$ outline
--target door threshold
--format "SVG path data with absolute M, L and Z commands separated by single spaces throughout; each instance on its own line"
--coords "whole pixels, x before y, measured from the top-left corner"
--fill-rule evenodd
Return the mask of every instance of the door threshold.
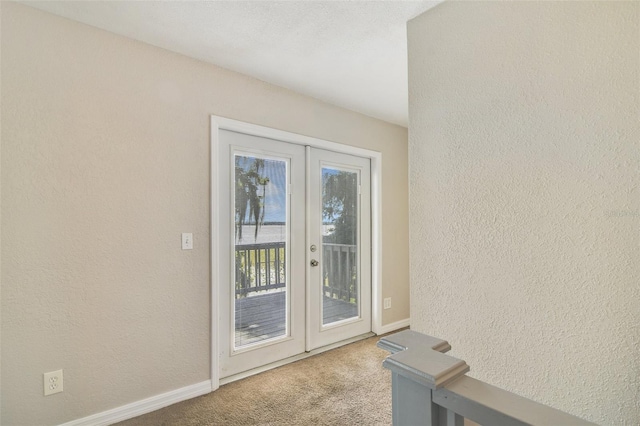
M 309 352 L 305 352 L 300 354 L 256 368 L 220 379 L 219 384 L 220 386 L 239 380 L 276 368 L 325 352 L 352 343 L 377 335 L 373 332 L 369 332 L 361 335 L 315 349 Z

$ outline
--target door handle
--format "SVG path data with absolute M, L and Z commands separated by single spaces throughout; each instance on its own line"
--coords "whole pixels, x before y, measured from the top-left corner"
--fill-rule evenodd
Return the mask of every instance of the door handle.
M 319 262 L 317 260 L 313 259 L 312 259 L 310 263 L 312 267 L 318 266 L 319 264 Z

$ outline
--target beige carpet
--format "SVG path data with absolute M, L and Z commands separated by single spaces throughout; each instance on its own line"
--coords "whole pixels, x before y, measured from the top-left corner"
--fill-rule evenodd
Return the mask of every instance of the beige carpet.
M 391 381 L 390 372 L 382 367 L 382 361 L 389 353 L 374 346 L 380 337 L 376 336 L 354 343 L 257 375 L 225 385 L 214 393 L 179 403 L 145 415 L 120 423 L 119 426 L 158 425 L 391 425 Z

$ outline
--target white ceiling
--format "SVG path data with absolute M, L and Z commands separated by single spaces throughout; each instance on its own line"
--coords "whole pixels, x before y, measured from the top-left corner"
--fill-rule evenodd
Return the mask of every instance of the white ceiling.
M 406 22 L 444 0 L 418 1 L 391 0 L 381 1 L 237 1 L 23 1 L 28 5 L 62 16 L 239 72 L 345 108 L 401 125 L 407 126 L 407 69 Z

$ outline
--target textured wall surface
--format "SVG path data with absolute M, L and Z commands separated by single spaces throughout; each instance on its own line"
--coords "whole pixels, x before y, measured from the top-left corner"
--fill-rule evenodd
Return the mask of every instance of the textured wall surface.
M 58 424 L 210 379 L 210 257 L 209 244 L 210 156 L 209 114 L 214 114 L 383 152 L 383 235 L 384 241 L 383 296 L 394 296 L 393 309 L 384 312 L 384 324 L 408 318 L 408 238 L 407 129 L 375 120 L 188 58 L 13 3 L 2 2 L 2 258 L 2 425 Z M 65 392 L 48 397 L 42 396 L 42 373 L 64 368 Z M 180 250 L 180 232 L 194 232 L 194 251 Z
M 640 2 L 446 2 L 409 22 L 410 113 L 409 126 L 410 180 L 411 328 L 448 340 L 453 345 L 453 355 L 467 360 L 472 376 L 600 424 L 637 424 L 640 420 L 640 107 Z

